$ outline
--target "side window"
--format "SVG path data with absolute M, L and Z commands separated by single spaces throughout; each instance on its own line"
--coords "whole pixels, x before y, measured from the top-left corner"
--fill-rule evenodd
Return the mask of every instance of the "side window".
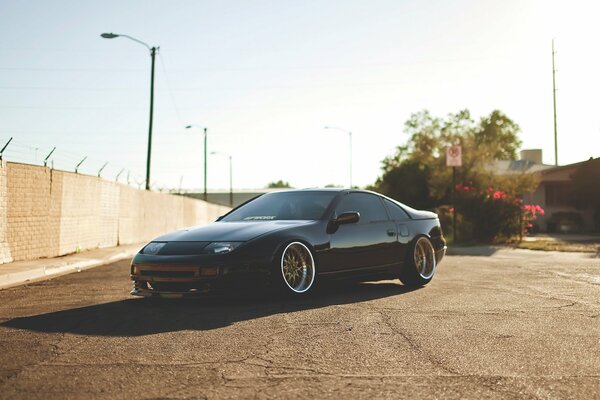
M 360 223 L 365 223 L 388 220 L 388 217 L 381 200 L 378 196 L 366 193 L 351 193 L 344 196 L 336 208 L 336 213 L 338 215 L 344 212 L 353 211 L 358 211 L 360 214 Z
M 407 213 L 400 207 L 394 203 L 384 198 L 384 202 L 392 220 L 404 220 L 409 219 L 409 217 Z

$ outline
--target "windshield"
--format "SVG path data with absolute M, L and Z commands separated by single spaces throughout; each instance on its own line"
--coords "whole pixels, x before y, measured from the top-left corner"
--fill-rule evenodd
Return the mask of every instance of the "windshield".
M 327 208 L 337 193 L 333 191 L 329 192 L 308 191 L 304 192 L 288 192 L 272 193 L 266 194 L 255 199 L 233 211 L 222 219 L 222 221 L 260 221 L 283 220 L 317 220 L 322 218 Z

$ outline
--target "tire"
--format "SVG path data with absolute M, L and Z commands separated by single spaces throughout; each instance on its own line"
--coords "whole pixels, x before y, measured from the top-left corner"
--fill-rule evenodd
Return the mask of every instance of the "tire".
M 310 249 L 304 244 L 298 241 L 294 241 L 286 245 L 280 255 L 277 271 L 279 283 L 278 285 L 285 294 L 297 296 L 306 294 L 311 291 L 314 285 L 316 276 L 316 267 L 313 255 Z
M 435 272 L 436 264 L 435 250 L 430 240 L 425 236 L 418 236 L 413 242 L 410 247 L 399 278 L 405 286 L 416 287 L 425 285 L 431 281 Z

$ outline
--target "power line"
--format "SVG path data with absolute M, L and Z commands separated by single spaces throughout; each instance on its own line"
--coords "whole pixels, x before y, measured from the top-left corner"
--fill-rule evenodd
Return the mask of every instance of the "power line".
M 121 91 L 142 90 L 142 88 L 105 88 L 83 87 L 57 87 L 35 86 L 0 86 L 0 89 L 5 90 L 37 90 L 60 91 Z
M 17 71 L 40 72 L 137 72 L 135 73 L 142 71 L 142 69 L 127 69 L 121 68 L 117 69 L 113 68 L 70 68 L 48 67 L 0 67 L 0 70 L 7 71 Z
M 345 108 L 355 106 L 359 107 L 372 104 L 372 102 L 366 100 L 361 102 L 352 102 L 354 103 L 345 102 L 321 104 L 317 103 L 307 104 L 293 104 L 289 105 L 273 104 L 266 105 L 252 104 L 241 106 L 203 106 L 203 110 L 241 110 L 250 109 L 254 110 L 261 109 L 267 110 L 272 109 L 320 109 L 324 107 L 343 107 Z M 123 110 L 142 110 L 145 108 L 137 107 L 113 106 L 40 106 L 18 105 L 0 105 L 0 109 L 28 109 L 51 110 L 112 110 L 116 109 Z M 179 110 L 198 110 L 199 107 L 178 107 Z
M 39 106 L 17 105 L 0 105 L 0 108 L 7 109 L 38 109 L 45 110 L 43 109 L 52 110 L 109 110 L 113 109 L 128 110 L 142 110 L 145 108 L 137 107 L 111 106 Z
M 157 89 L 157 91 L 169 91 L 172 97 L 174 92 L 182 92 L 228 90 L 257 90 L 280 89 L 297 89 L 302 90 L 307 89 L 330 88 L 360 87 L 379 86 L 393 86 L 406 84 L 406 81 L 382 81 L 378 82 L 360 82 L 350 83 L 328 84 L 309 84 L 287 85 L 267 85 L 257 86 L 253 85 L 243 86 L 201 86 L 180 88 L 176 87 L 171 87 L 167 81 L 167 89 Z M 60 91 L 120 91 L 143 90 L 143 88 L 122 88 L 124 87 L 112 88 L 80 87 L 58 87 L 36 86 L 0 86 L 0 90 L 37 90 Z
M 185 125 L 184 124 L 183 120 L 173 94 L 170 84 L 164 61 L 162 56 L 163 55 L 159 53 L 159 58 L 162 69 L 169 94 L 172 103 L 181 126 Z
M 282 65 L 228 66 L 220 66 L 185 68 L 180 68 L 172 69 L 172 71 L 185 72 L 201 72 L 205 71 L 228 72 L 259 71 L 288 70 L 316 70 L 339 69 L 389 68 L 394 68 L 425 65 L 431 65 L 444 64 L 456 62 L 463 63 L 468 63 L 474 61 L 491 61 L 501 59 L 520 59 L 522 56 L 494 55 L 496 56 L 474 57 L 468 57 L 441 59 L 399 63 L 389 62 L 358 63 L 339 65 Z M 145 69 L 133 68 L 73 68 L 51 67 L 29 67 L 7 66 L 0 66 L 0 70 L 13 71 L 50 72 L 136 72 L 145 71 Z

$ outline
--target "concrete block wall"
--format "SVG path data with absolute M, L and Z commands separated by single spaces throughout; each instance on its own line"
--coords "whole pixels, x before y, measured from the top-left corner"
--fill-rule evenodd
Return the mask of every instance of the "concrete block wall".
M 212 222 L 230 208 L 184 197 L 138 190 L 125 185 L 107 181 L 95 177 L 54 170 L 44 167 L 2 161 L 0 165 L 0 263 L 64 255 L 87 249 L 143 242 L 175 229 Z
M 52 192 L 51 170 L 44 168 L 33 168 L 29 165 L 12 163 L 8 163 L 2 167 L 6 169 L 7 209 L 7 241 L 10 252 L 10 257 L 14 260 L 22 260 L 58 256 L 58 236 L 52 232 L 58 233 L 60 222 L 56 214 L 57 210 L 53 205 L 53 199 L 57 199 Z
M 7 213 L 8 207 L 7 178 L 7 169 L 5 164 L 3 161 L 0 165 L 0 264 L 12 261 L 11 253 L 8 244 L 8 217 Z

